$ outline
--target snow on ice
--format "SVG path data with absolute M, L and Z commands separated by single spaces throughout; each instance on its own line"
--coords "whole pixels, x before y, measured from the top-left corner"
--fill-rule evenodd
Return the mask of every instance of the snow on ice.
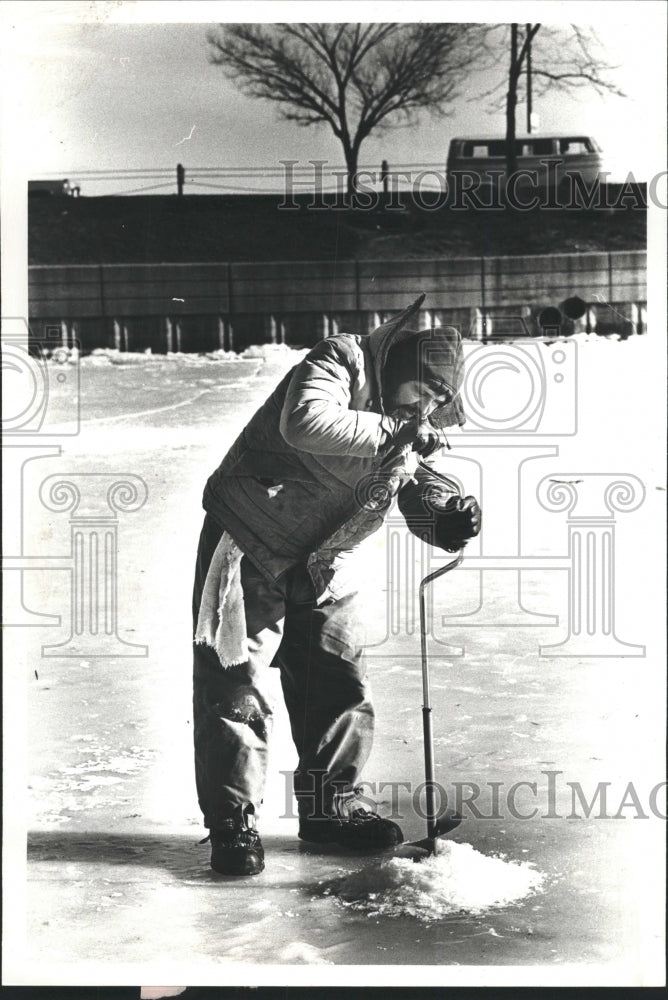
M 528 863 L 508 861 L 500 857 L 486 856 L 465 843 L 446 842 L 442 846 L 441 853 L 416 862 L 410 858 L 398 857 L 364 868 L 330 887 L 328 891 L 335 894 L 343 904 L 368 913 L 388 917 L 415 917 L 426 922 L 437 921 L 450 914 L 462 911 L 476 915 L 517 902 L 540 889 L 545 877 Z
M 205 361 L 216 361 L 231 362 L 250 359 L 264 360 L 279 359 L 298 360 L 303 352 L 297 351 L 285 344 L 259 344 L 249 346 L 240 353 L 222 348 L 200 354 L 177 352 L 155 353 L 149 348 L 141 352 L 121 351 L 115 348 L 96 348 L 81 360 L 79 351 L 76 347 L 68 348 L 58 348 L 53 353 L 52 360 L 58 364 L 75 364 L 81 361 L 86 365 L 113 364 L 119 366 L 140 365 L 148 363 L 165 362 L 188 364 L 195 364 Z

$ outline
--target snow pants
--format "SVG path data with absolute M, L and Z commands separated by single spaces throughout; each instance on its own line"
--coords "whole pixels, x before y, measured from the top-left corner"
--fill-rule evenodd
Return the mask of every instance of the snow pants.
M 243 664 L 223 669 L 214 648 L 194 643 L 194 737 L 197 792 L 206 827 L 215 828 L 223 820 L 257 813 L 263 798 L 266 776 L 268 745 L 272 724 L 272 702 L 269 669 L 277 666 L 298 760 L 293 782 L 300 816 L 314 817 L 335 814 L 337 798 L 351 792 L 371 751 L 374 719 L 361 640 L 362 630 L 354 595 L 316 603 L 315 589 L 305 564 L 295 566 L 273 583 L 268 582 L 245 555 L 240 564 L 247 625 L 249 660 Z M 195 628 L 207 569 L 223 529 L 207 514 L 200 537 L 193 595 L 193 615 Z

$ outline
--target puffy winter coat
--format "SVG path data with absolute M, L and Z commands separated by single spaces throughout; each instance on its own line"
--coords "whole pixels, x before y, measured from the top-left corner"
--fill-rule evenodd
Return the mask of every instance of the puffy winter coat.
M 322 340 L 283 379 L 249 422 L 205 486 L 203 507 L 223 526 L 262 573 L 271 581 L 297 562 L 306 561 L 318 594 L 342 595 L 350 588 L 344 569 L 346 554 L 381 525 L 394 495 L 415 469 L 415 454 L 407 448 L 398 453 L 391 440 L 400 425 L 383 412 L 380 375 L 390 345 L 411 334 L 405 330 L 422 305 L 423 295 L 404 311 L 366 336 L 342 334 Z

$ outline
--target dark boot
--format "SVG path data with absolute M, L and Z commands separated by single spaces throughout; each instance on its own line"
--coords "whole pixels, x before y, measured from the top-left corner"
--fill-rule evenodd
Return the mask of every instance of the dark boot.
M 389 848 L 403 843 L 404 839 L 402 830 L 395 822 L 381 817 L 361 804 L 359 795 L 355 792 L 337 796 L 330 810 L 319 815 L 313 815 L 311 804 L 306 802 L 300 809 L 299 830 L 298 835 L 301 840 L 314 843 L 336 843 L 345 847 L 373 851 Z
M 381 850 L 401 844 L 404 838 L 401 828 L 393 821 L 379 817 L 377 814 L 360 809 L 345 819 L 334 817 L 322 819 L 306 819 L 300 820 L 298 836 L 302 840 L 315 843 L 336 843 L 346 847 L 372 851 Z
M 222 826 L 210 829 L 211 851 L 211 869 L 222 875 L 246 876 L 259 874 L 264 868 L 264 851 L 260 836 L 255 829 L 236 819 L 224 820 Z

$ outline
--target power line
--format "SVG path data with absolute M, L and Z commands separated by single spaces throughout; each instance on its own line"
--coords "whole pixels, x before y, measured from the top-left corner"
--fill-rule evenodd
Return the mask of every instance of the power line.
M 270 194 L 283 193 L 260 188 L 239 187 L 238 185 L 221 185 L 208 183 L 192 179 L 187 183 L 191 186 L 203 187 L 213 189 L 231 192 L 236 191 L 241 191 L 247 193 L 253 193 Z
M 225 185 L 213 184 L 191 178 L 188 184 L 191 186 L 204 187 L 219 190 L 274 195 L 285 195 L 284 189 L 277 189 L 241 187 L 237 185 Z M 318 187 L 318 193 L 337 193 L 337 189 L 327 189 L 323 187 Z M 305 184 L 306 182 L 300 182 Z
M 189 172 L 226 176 L 242 175 L 247 176 L 262 174 L 268 175 L 275 174 L 283 176 L 288 172 L 292 176 L 305 173 L 311 175 L 321 172 L 325 174 L 347 173 L 347 168 L 343 165 L 329 165 L 324 161 L 321 168 L 317 168 L 308 162 L 304 164 L 296 163 L 288 168 L 283 164 L 279 165 L 275 164 L 265 166 L 195 167 L 187 168 Z M 40 172 L 44 178 L 61 178 L 64 173 L 73 177 L 104 179 L 113 179 L 156 178 L 174 174 L 174 166 L 163 168 L 113 168 Z M 402 163 L 390 165 L 389 171 L 423 169 L 444 169 L 444 161 L 428 163 Z M 357 171 L 378 170 L 378 164 L 362 164 L 357 167 Z
M 145 192 L 173 186 L 173 182 L 170 181 L 165 183 L 134 189 L 128 191 L 114 192 L 109 196 L 117 196 L 126 195 Z
M 102 169 L 80 170 L 73 169 L 54 172 L 40 172 L 41 176 L 47 178 L 60 178 L 65 174 L 72 176 L 94 176 L 111 175 L 118 176 L 154 174 L 174 174 L 174 167 L 168 168 L 112 168 Z
M 347 174 L 346 167 L 328 167 L 325 161 L 315 161 L 305 165 L 289 161 L 290 166 L 282 165 L 243 167 L 211 167 L 189 168 L 187 181 L 190 192 L 194 188 L 206 188 L 230 193 L 273 194 L 284 193 L 286 182 L 292 191 L 301 189 L 304 194 L 314 190 L 319 193 L 334 194 L 340 191 L 340 182 Z M 119 168 L 104 170 L 70 171 L 70 175 L 92 183 L 104 184 L 125 183 L 133 181 L 157 181 L 157 183 L 115 192 L 109 192 L 109 196 L 123 196 L 150 192 L 172 187 L 174 173 L 173 168 Z M 398 164 L 391 167 L 384 160 L 379 171 L 369 165 L 362 165 L 357 168 L 358 175 L 366 175 L 377 183 L 380 179 L 393 178 L 401 183 L 417 171 L 435 173 L 444 169 L 441 164 L 422 163 Z M 186 169 L 179 163 L 176 170 L 177 195 L 183 195 L 186 178 Z M 254 182 L 264 181 L 267 185 L 262 187 L 239 184 L 238 180 Z M 424 190 L 436 192 L 441 189 L 422 183 Z M 229 183 L 210 183 L 213 181 L 221 181 Z M 282 181 L 282 187 L 275 187 Z

